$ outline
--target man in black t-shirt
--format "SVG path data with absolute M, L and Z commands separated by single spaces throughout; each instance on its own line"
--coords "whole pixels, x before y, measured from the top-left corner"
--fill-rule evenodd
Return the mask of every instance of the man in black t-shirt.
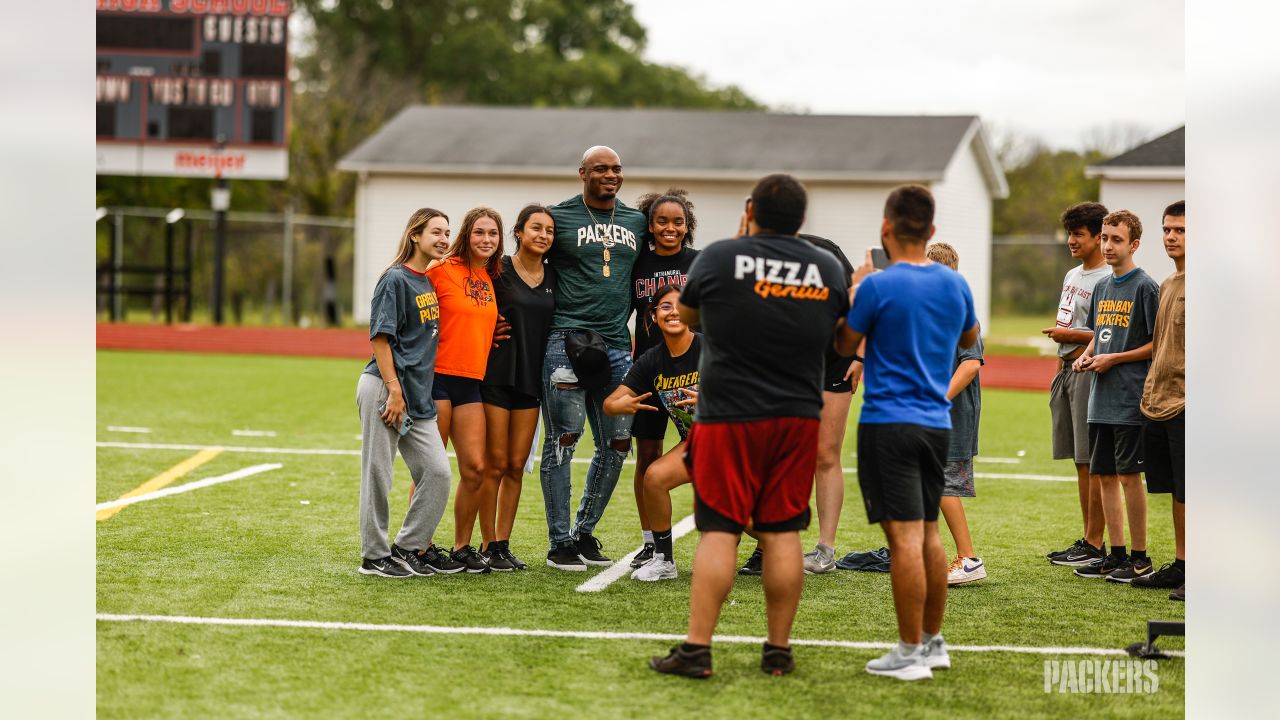
M 805 218 L 806 192 L 792 176 L 777 174 L 765 177 L 754 187 L 746 212 L 748 236 L 707 246 L 694 262 L 678 305 L 685 324 L 702 326 L 703 349 L 699 367 L 700 388 L 697 419 L 689 435 L 686 459 L 696 491 L 695 518 L 701 536 L 694 563 L 687 642 L 649 661 L 655 671 L 701 678 L 711 675 L 710 641 L 721 606 L 733 582 L 737 543 L 748 523 L 757 531 L 763 552 L 768 625 L 761 666 L 766 673 L 782 675 L 795 669 L 788 641 L 803 582 L 799 531 L 808 527 L 822 397 L 825 353 L 838 320 L 848 309 L 848 278 L 834 256 L 794 236 Z

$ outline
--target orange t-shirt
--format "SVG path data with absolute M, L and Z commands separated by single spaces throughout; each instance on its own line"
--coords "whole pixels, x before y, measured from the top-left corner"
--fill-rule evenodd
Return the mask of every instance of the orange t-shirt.
M 440 308 L 440 336 L 434 371 L 439 373 L 480 380 L 484 378 L 498 312 L 492 281 L 484 268 L 468 268 L 458 257 L 432 263 L 427 270 L 427 275 L 436 291 Z

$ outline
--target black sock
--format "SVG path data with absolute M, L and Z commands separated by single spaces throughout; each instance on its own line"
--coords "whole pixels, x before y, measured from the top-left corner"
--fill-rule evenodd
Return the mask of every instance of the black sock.
M 687 653 L 710 649 L 710 645 L 701 645 L 684 642 L 681 647 L 682 651 Z
M 1126 546 L 1117 546 L 1113 545 L 1111 549 L 1110 555 L 1114 557 L 1123 558 L 1127 556 L 1127 550 Z
M 772 650 L 779 650 L 787 652 L 790 652 L 790 647 L 778 646 L 765 642 L 763 645 L 763 652 L 768 652 Z
M 673 561 L 673 530 L 669 528 L 664 531 L 653 530 L 653 536 L 655 549 L 655 553 L 660 553 L 669 561 Z
M 1173 567 L 1179 570 L 1185 572 L 1185 561 L 1182 559 L 1175 559 L 1173 563 Z
M 1132 558 L 1136 560 L 1147 560 L 1147 552 L 1144 550 L 1134 550 L 1131 554 Z

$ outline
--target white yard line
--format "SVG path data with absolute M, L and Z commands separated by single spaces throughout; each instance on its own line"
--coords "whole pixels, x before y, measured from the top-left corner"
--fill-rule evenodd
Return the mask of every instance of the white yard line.
M 424 634 L 534 637 L 611 640 L 680 641 L 685 639 L 683 635 L 660 633 L 547 630 L 495 627 L 459 627 L 314 621 L 275 619 L 198 617 L 183 616 L 98 613 L 96 619 L 102 622 L 146 622 L 190 625 L 268 627 L 303 629 L 417 633 Z M 950 652 L 999 652 L 1044 655 L 1083 655 L 1126 656 L 1124 649 L 1084 647 L 1044 647 L 1001 645 L 970 646 L 962 645 L 947 645 Z M 860 641 L 791 639 L 794 645 L 870 650 L 890 649 L 895 643 Z M 765 639 L 761 637 L 715 635 L 714 642 L 725 643 L 761 645 Z M 1183 657 L 1184 651 L 1164 651 L 1169 655 Z
M 232 453 L 288 454 L 303 455 L 335 455 L 360 456 L 360 450 L 356 449 L 306 448 L 284 448 L 166 443 L 136 443 L 116 441 L 97 441 L 95 447 L 104 448 L 167 450 L 193 450 L 216 449 Z M 988 479 L 1003 479 L 1060 482 L 1077 482 L 1076 476 L 1062 476 L 1027 474 L 975 473 L 975 478 Z M 571 461 L 575 464 L 590 464 L 590 458 L 576 458 Z M 843 471 L 849 474 L 856 474 L 856 468 L 844 466 Z M 634 464 L 634 460 L 629 459 L 623 462 L 628 465 Z M 447 455 L 455 457 L 451 450 Z
M 276 437 L 277 435 L 276 431 L 263 430 L 241 429 L 234 429 L 230 432 L 233 436 L 254 437 Z
M 978 463 L 1011 464 L 1020 464 L 1024 461 L 1020 458 L 993 457 L 981 456 L 974 456 L 974 461 Z
M 133 433 L 152 433 L 151 429 L 146 427 L 126 426 L 119 426 L 110 425 L 106 428 L 110 432 Z
M 100 511 L 164 497 L 170 495 L 188 492 L 193 490 L 239 479 L 260 473 L 281 468 L 281 464 L 273 463 L 252 466 L 223 475 L 204 479 L 177 486 L 168 487 L 148 493 L 97 504 L 94 511 Z
M 619 560 L 607 569 L 599 573 L 577 587 L 576 592 L 597 592 L 601 591 L 620 578 L 632 571 L 630 563 L 643 548 L 643 545 Z M 676 541 L 693 530 L 695 526 L 693 515 L 689 515 L 672 527 L 672 543 Z

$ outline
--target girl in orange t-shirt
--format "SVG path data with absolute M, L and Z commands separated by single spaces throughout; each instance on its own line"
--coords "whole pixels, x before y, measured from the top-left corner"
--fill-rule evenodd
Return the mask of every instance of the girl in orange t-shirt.
M 438 411 L 438 426 L 446 447 L 452 437 L 460 474 L 455 497 L 455 540 L 450 558 L 465 565 L 468 573 L 484 573 L 490 570 L 487 561 L 470 543 L 479 505 L 484 472 L 486 428 L 483 406 L 479 390 L 493 342 L 498 313 L 492 278 L 501 272 L 500 260 L 503 254 L 502 221 L 496 210 L 478 206 L 466 214 L 458 235 L 445 259 L 429 266 L 426 272 L 436 291 L 440 306 L 440 336 L 432 395 Z M 488 527 L 482 526 L 482 536 L 492 539 L 495 530 L 489 517 Z

